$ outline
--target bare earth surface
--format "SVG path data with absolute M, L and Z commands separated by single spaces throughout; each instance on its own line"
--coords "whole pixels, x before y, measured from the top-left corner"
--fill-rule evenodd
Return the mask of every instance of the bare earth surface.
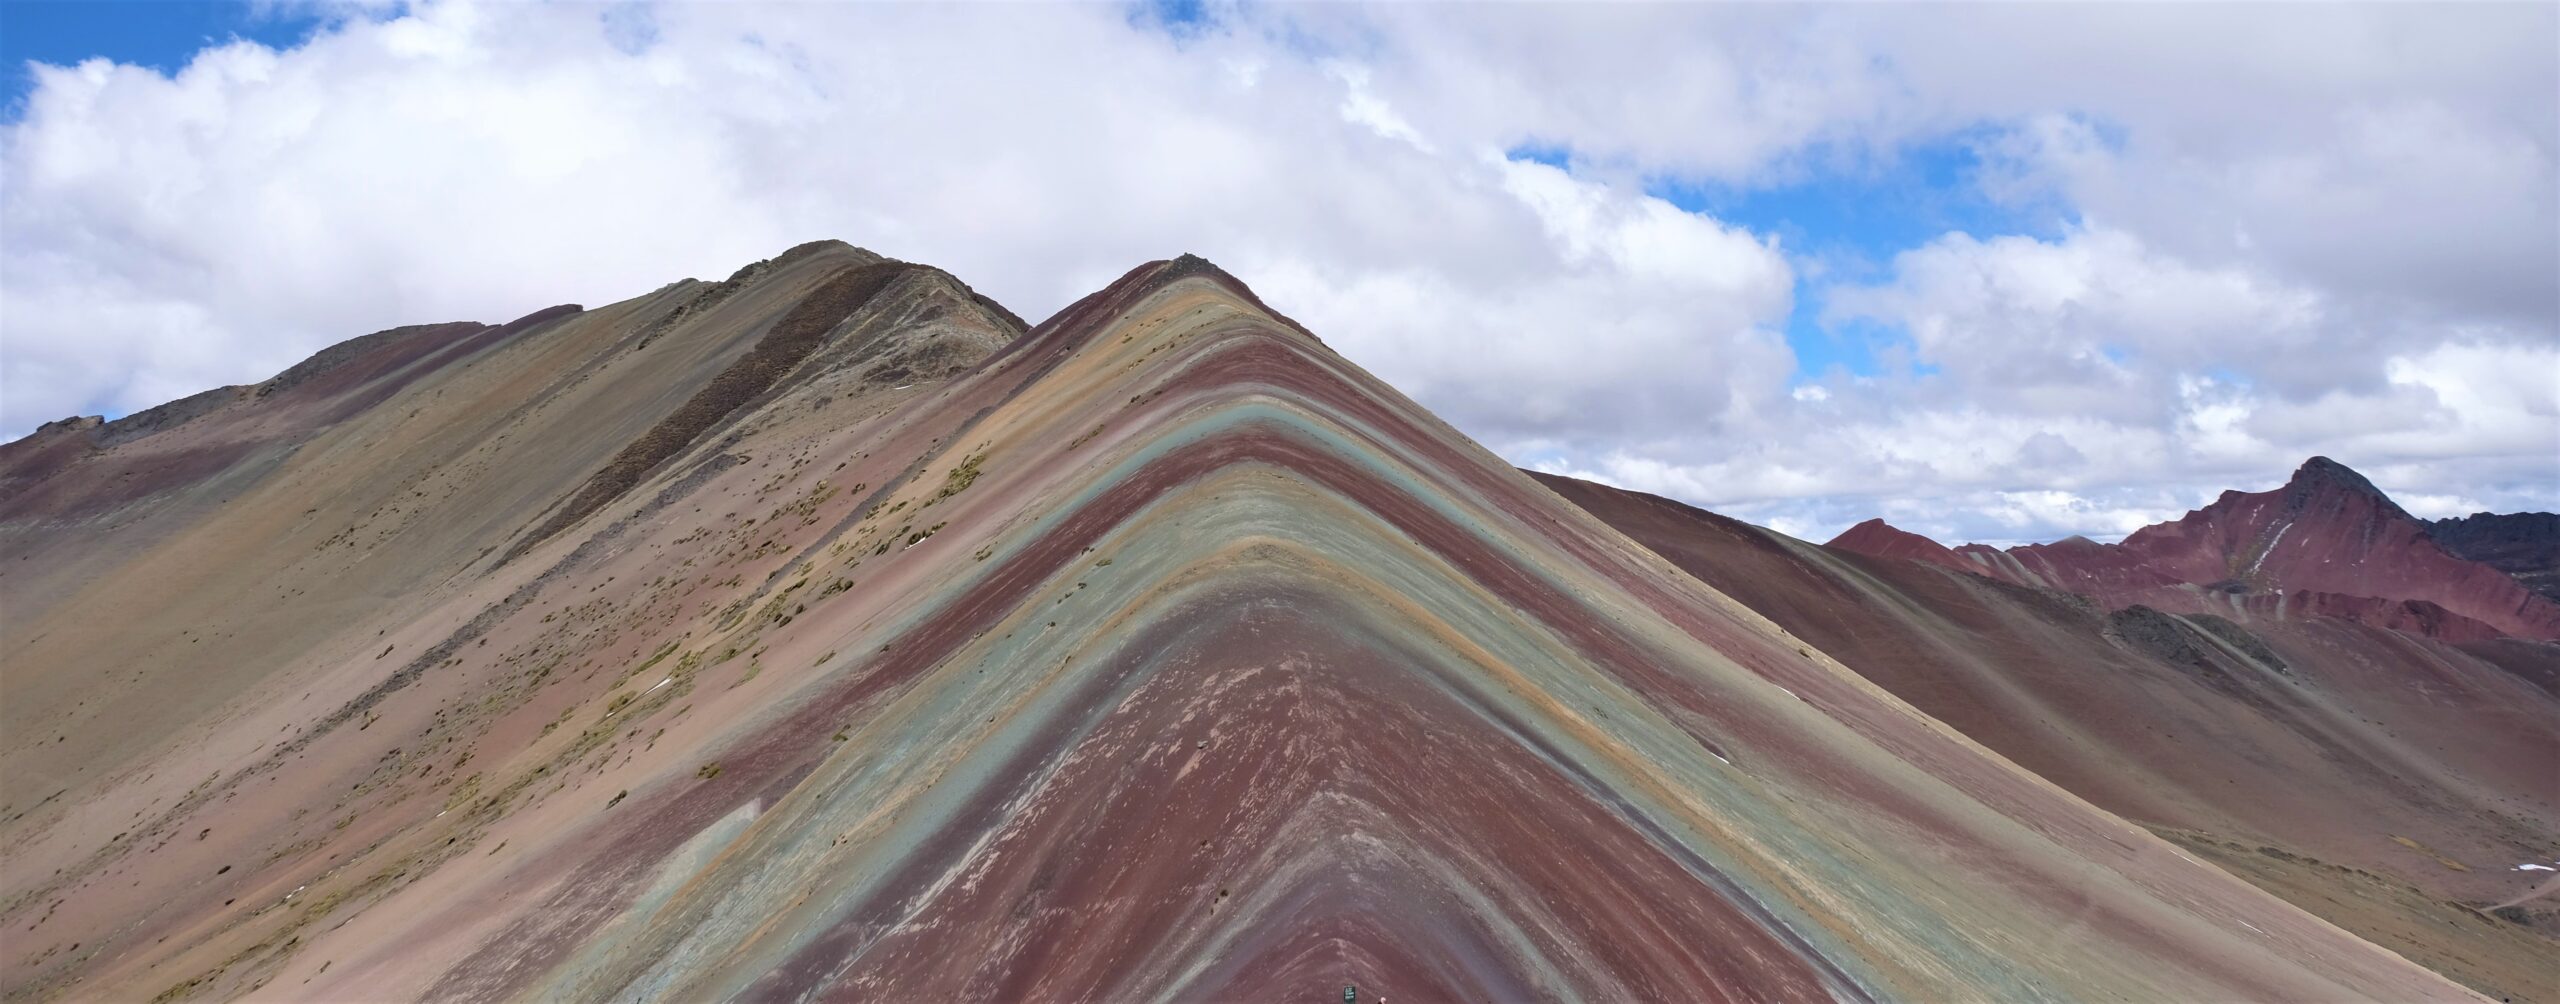
M 283 376 L 114 423 L 65 422 L 0 451 L 0 644 L 6 644 L 0 780 L 0 990 L 12 999 L 645 999 L 1306 1000 L 1351 982 L 1401 1000 L 2463 1000 L 2472 992 L 2117 815 L 2205 830 L 2364 813 L 2433 785 L 2444 819 L 2399 834 L 2480 874 L 2411 884 L 2429 898 L 2492 895 L 2487 869 L 2551 831 L 2526 758 L 2551 751 L 2534 655 L 2429 646 L 2370 665 L 2327 657 L 2372 639 L 2268 634 L 2269 658 L 2192 621 L 2130 622 L 2068 651 L 2196 648 L 2191 683 L 2146 683 L 2161 729 L 2232 728 L 2286 768 L 2349 761 L 2262 817 L 2200 794 L 2199 763 L 2225 760 L 2065 706 L 2004 734 L 1860 674 L 1856 631 L 1789 627 L 1507 467 L 1195 258 L 1147 264 L 1032 330 L 946 274 L 821 241 L 714 283 L 686 281 L 611 307 L 391 331 L 344 345 Z M 2161 758 L 2112 789 L 2073 774 L 2072 741 Z M 2291 843 L 2326 860 L 2412 862 L 2303 822 Z M 2351 681 L 2424 662 L 2423 686 L 2387 693 Z M 2087 609 L 2020 629 L 2067 635 L 2107 618 Z M 2350 778 L 2382 793 L 2314 810 Z M 2439 703 L 2472 717 L 2459 736 L 2440 729 Z M 1925 568 L 1960 589 L 2011 587 Z

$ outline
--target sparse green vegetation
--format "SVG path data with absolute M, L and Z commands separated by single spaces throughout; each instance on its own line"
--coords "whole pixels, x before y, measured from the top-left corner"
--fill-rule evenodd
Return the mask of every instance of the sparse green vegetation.
M 670 641 L 649 658 L 626 673 L 617 681 L 617 685 L 624 684 L 644 673 L 678 650 L 681 641 Z
M 945 483 L 927 505 L 952 497 L 969 488 L 981 474 L 981 466 L 986 456 L 982 454 L 971 454 L 947 473 Z

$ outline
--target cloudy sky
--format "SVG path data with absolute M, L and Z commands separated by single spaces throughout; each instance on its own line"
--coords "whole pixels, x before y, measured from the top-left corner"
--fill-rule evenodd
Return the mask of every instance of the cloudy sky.
M 164 3 L 120 8 L 13 2 L 0 10 L 8 70 L 0 129 L 0 436 L 69 414 L 121 414 L 215 385 L 259 380 L 328 343 L 399 323 L 510 318 L 559 301 L 599 305 L 828 236 L 948 269 L 1036 320 L 1140 261 L 1191 251 L 1213 258 L 1344 352 L 1516 462 L 1654 491 L 1817 539 L 1874 514 L 1948 541 L 2114 537 L 2235 488 L 2268 488 L 2313 453 L 2357 466 L 2421 515 L 2560 507 L 2560 5 L 2378 6 L 891 5 L 428 2 L 386 7 Z

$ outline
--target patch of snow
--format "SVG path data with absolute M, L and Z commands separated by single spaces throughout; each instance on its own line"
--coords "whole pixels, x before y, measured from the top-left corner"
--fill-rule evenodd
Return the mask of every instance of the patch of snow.
M 2288 523 L 2278 529 L 2275 535 L 2261 552 L 2244 575 L 2255 573 L 2273 551 L 2290 529 L 2292 524 Z
M 2527 862 L 2519 865 L 2513 870 L 2524 871 L 2532 870 L 2545 871 L 2560 871 L 2560 868 L 2538 863 Z
M 668 686 L 672 681 L 671 675 L 652 686 L 648 691 L 644 691 L 644 695 L 648 693 L 654 693 L 655 690 Z

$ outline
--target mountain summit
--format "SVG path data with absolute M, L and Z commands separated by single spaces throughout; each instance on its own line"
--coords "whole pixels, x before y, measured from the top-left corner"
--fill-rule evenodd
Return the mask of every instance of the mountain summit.
M 2388 501 L 2387 496 L 2362 475 L 2343 464 L 2324 456 L 2315 455 L 2301 464 L 2287 482 L 2286 489 L 2297 496 L 2308 496 L 2333 491 L 2363 494 Z
M 946 274 L 828 245 L 753 270 L 373 365 L 297 406 L 240 400 L 148 437 L 45 460 L 8 509 L 14 567 L 0 581 L 10 643 L 6 988 L 15 996 L 523 999 L 1214 999 L 1326 996 L 1347 983 L 1401 999 L 2461 999 L 2461 988 L 2228 876 L 1954 733 L 1511 469 L 1194 258 L 1148 263 L 1024 333 Z M 117 717 L 151 702 L 159 729 Z

